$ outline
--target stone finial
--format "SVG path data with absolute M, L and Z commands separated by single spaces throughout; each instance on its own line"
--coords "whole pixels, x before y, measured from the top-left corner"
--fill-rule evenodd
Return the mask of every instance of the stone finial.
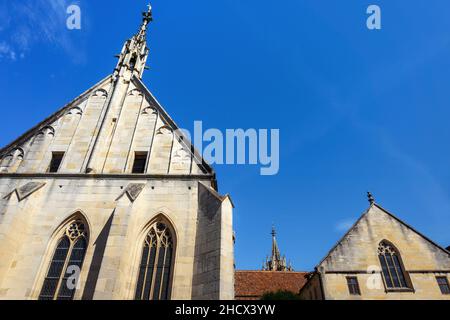
M 371 205 L 373 205 L 375 202 L 375 200 L 371 192 L 367 192 L 367 197 L 370 204 Z

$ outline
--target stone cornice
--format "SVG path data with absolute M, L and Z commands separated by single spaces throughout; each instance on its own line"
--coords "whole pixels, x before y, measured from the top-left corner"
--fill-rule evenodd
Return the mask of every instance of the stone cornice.
M 213 180 L 215 179 L 214 175 L 210 174 L 198 175 L 186 175 L 164 174 L 159 175 L 157 174 L 90 174 L 68 173 L 0 173 L 0 179 L 4 178 L 23 179 L 34 179 L 32 178 L 41 179 L 109 179 L 115 179 L 138 180 Z

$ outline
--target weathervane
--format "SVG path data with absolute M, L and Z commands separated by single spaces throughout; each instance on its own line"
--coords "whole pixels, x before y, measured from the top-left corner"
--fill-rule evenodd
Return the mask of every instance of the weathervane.
M 153 20 L 152 17 L 152 7 L 150 3 L 147 6 L 148 9 L 147 12 L 143 12 L 143 15 L 144 21 L 148 22 L 147 23 Z

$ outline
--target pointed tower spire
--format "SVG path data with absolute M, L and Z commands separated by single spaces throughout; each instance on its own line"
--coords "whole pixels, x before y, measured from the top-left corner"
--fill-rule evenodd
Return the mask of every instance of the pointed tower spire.
M 266 258 L 266 262 L 264 268 L 262 268 L 266 271 L 292 271 L 292 267 L 291 266 L 287 266 L 287 261 L 285 256 L 281 256 L 281 255 L 276 239 L 276 233 L 275 226 L 272 226 L 272 232 L 271 230 L 272 240 L 272 250 L 270 259 Z
M 147 32 L 149 23 L 153 20 L 152 13 L 152 8 L 149 3 L 147 11 L 142 13 L 142 22 L 138 32 L 130 39 L 125 42 L 120 55 L 118 55 L 119 60 L 114 72 L 115 77 L 123 77 L 127 80 L 131 79 L 132 75 L 136 75 L 137 77 L 142 78 L 143 73 L 146 68 L 146 62 L 149 54 L 149 50 L 147 46 Z
M 272 227 L 272 233 L 271 231 L 272 239 L 272 259 L 273 261 L 278 260 L 280 260 L 280 252 L 277 244 L 276 237 L 276 232 L 274 224 Z

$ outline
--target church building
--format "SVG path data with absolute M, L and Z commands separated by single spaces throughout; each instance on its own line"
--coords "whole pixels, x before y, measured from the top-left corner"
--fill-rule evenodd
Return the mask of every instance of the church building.
M 0 299 L 31 299 L 54 300 L 89 299 L 126 299 L 149 300 L 176 299 L 234 299 L 233 204 L 228 195 L 219 195 L 215 171 L 208 165 L 142 81 L 149 53 L 146 37 L 152 15 L 150 7 L 143 15 L 142 23 L 137 33 L 124 44 L 113 73 L 100 81 L 58 111 L 0 150 Z
M 300 292 L 300 298 L 306 300 L 450 300 L 450 288 L 449 284 L 450 266 L 450 252 L 439 245 L 376 203 L 373 197 L 369 192 L 370 207 L 366 211 L 318 264 L 313 271 L 306 276 L 307 280 Z
M 312 272 L 296 272 L 280 253 L 274 228 L 272 232 L 272 249 L 261 270 L 234 270 L 233 203 L 229 195 L 220 195 L 215 173 L 142 81 L 149 53 L 147 34 L 152 15 L 150 6 L 136 34 L 125 42 L 113 72 L 43 121 L 0 150 L 0 299 L 37 300 L 122 300 L 259 299 L 268 292 L 288 291 L 303 300 L 327 300 L 450 299 L 450 252 L 439 245 L 382 207 L 369 195 L 369 208 L 318 264 Z

